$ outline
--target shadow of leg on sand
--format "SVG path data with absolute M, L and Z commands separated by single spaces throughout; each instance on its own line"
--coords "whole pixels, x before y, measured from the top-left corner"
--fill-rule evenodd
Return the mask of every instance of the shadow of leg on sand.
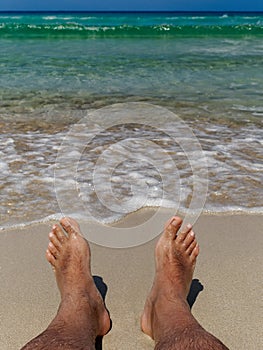
M 203 286 L 198 279 L 193 279 L 191 285 L 189 293 L 187 299 L 188 303 L 191 309 L 194 304 L 199 294 L 204 288 Z
M 103 277 L 97 276 L 93 276 L 93 278 L 94 282 L 102 297 L 104 302 L 105 302 L 105 300 L 108 288 L 106 284 L 104 282 L 102 278 Z M 95 345 L 95 349 L 98 350 L 102 350 L 102 341 L 103 337 L 97 337 Z
M 105 300 L 105 299 L 107 292 L 108 288 L 106 284 L 104 282 L 102 277 L 98 276 L 93 276 L 93 279 L 95 284 L 101 295 L 103 299 L 104 302 Z
M 190 307 L 191 309 L 194 304 L 199 294 L 204 288 L 203 286 L 198 279 L 193 279 L 191 285 L 187 300 Z M 106 296 L 108 288 L 106 284 L 104 282 L 101 276 L 93 276 L 93 280 L 103 299 L 105 301 Z M 103 337 L 97 337 L 95 346 L 96 350 L 102 350 L 102 341 Z

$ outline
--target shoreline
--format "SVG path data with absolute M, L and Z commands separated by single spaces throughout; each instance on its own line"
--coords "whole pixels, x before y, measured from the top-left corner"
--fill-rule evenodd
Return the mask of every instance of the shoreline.
M 146 206 L 148 207 L 143 207 L 133 212 L 127 214 L 113 222 L 100 223 L 95 220 L 83 220 L 83 218 L 76 218 L 81 222 L 88 224 L 99 224 L 109 226 L 117 226 L 123 227 L 123 222 L 130 222 L 130 218 L 138 217 L 145 216 L 144 221 L 149 216 L 151 216 L 151 212 L 155 212 L 160 210 L 162 212 L 166 211 L 172 215 L 173 215 L 173 208 L 162 207 Z M 29 218 L 24 222 L 15 222 L 0 227 L 0 233 L 15 230 L 21 230 L 33 227 L 37 225 L 47 224 L 51 223 L 56 222 L 62 217 L 63 217 L 62 213 L 55 213 L 39 219 Z M 200 216 L 217 216 L 221 217 L 228 216 L 263 216 L 263 208 L 252 209 L 246 208 L 248 209 L 238 209 L 234 210 L 219 211 L 207 210 L 202 212 Z M 185 212 L 180 212 L 177 214 L 183 217 L 185 216 Z M 66 215 L 74 217 L 76 216 L 73 213 L 72 215 Z
M 262 229 L 262 215 L 202 215 L 194 227 L 201 249 L 194 276 L 204 288 L 198 295 L 192 309 L 193 313 L 202 326 L 219 338 L 231 349 L 246 350 L 249 342 L 251 350 L 261 348 L 261 316 L 258 298 L 262 285 L 258 277 L 261 272 L 262 253 L 260 248 L 263 242 Z M 3 316 L 0 335 L 0 349 L 5 350 L 18 349 L 33 337 L 44 330 L 55 314 L 59 303 L 59 295 L 51 268 L 45 260 L 45 251 L 48 241 L 48 233 L 52 224 L 48 223 L 35 225 L 23 229 L 3 231 L 0 236 L 0 264 L 2 275 L 0 294 Z M 154 343 L 140 331 L 139 321 L 141 312 L 154 275 L 154 263 L 153 254 L 156 238 L 144 244 L 133 248 L 116 249 L 99 246 L 91 243 L 92 261 L 92 274 L 101 277 L 107 287 L 106 304 L 111 314 L 113 328 L 103 340 L 103 350 L 118 348 L 132 350 L 149 350 L 154 348 Z M 137 225 L 146 218 L 146 213 L 133 213 L 119 224 L 130 227 L 130 221 Z M 86 231 L 92 229 L 88 223 L 81 228 Z M 93 225 L 92 230 L 99 230 L 99 225 Z M 163 215 L 168 217 L 168 210 L 163 210 Z M 151 230 L 157 230 L 152 225 Z

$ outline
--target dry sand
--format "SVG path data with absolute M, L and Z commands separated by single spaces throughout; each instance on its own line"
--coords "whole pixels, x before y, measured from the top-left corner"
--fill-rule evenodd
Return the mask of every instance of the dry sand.
M 201 250 L 194 278 L 198 279 L 204 289 L 198 294 L 192 309 L 195 316 L 204 327 L 222 340 L 230 349 L 247 350 L 259 350 L 263 348 L 262 339 L 262 249 L 263 237 L 262 233 L 263 215 L 228 215 L 222 216 L 208 215 L 200 217 L 195 227 Z M 1 299 L 0 350 L 18 350 L 25 343 L 44 329 L 55 314 L 59 301 L 59 296 L 52 271 L 45 259 L 45 251 L 48 241 L 47 234 L 52 223 L 31 226 L 27 229 L 0 231 L 0 266 L 1 276 L 0 295 Z M 140 331 L 139 320 L 146 296 L 151 286 L 154 272 L 153 252 L 156 239 L 135 248 L 120 249 L 106 248 L 91 243 L 93 275 L 100 276 L 107 286 L 106 303 L 110 311 L 113 324 L 112 330 L 103 340 L 103 349 L 146 350 L 154 348 L 154 343 Z M 138 222 L 148 215 L 146 211 L 133 214 L 121 224 L 129 226 L 129 220 Z M 88 225 L 87 230 L 91 229 Z

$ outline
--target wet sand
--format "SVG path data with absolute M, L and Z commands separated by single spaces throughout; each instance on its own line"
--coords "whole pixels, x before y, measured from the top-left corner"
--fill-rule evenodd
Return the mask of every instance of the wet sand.
M 201 250 L 197 263 L 192 301 L 196 298 L 192 308 L 193 313 L 204 327 L 222 340 L 230 349 L 247 350 L 257 350 L 262 348 L 262 303 L 262 271 L 263 215 L 227 215 L 221 216 L 207 215 L 200 217 L 195 225 L 195 229 Z M 59 301 L 59 296 L 52 270 L 45 260 L 45 251 L 48 241 L 48 233 L 52 223 L 34 225 L 25 229 L 0 231 L 0 268 L 1 274 L 0 295 L 1 301 L 0 350 L 11 350 L 18 349 L 33 337 L 44 330 L 56 312 Z M 112 330 L 103 340 L 103 350 L 118 349 L 149 350 L 154 348 L 154 343 L 140 331 L 139 320 L 146 296 L 150 288 L 154 273 L 153 251 L 156 239 L 135 248 L 115 249 L 91 244 L 92 256 L 92 272 L 100 286 L 102 280 L 107 285 L 106 304 L 110 311 L 113 324 Z M 120 224 L 126 227 L 131 222 L 139 222 L 150 212 L 140 211 L 130 216 Z M 99 225 L 93 225 L 91 230 L 100 230 Z M 86 224 L 83 229 L 90 230 L 91 226 Z

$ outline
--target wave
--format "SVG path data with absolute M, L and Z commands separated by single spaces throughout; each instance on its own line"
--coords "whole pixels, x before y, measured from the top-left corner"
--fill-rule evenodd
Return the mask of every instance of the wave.
M 33 220 L 28 219 L 23 222 L 15 222 L 4 224 L 0 226 L 0 233 L 12 230 L 24 229 L 33 225 L 48 224 L 59 221 L 64 215 L 61 213 L 56 213 L 39 219 Z M 263 207 L 255 208 L 227 207 L 222 207 L 220 208 L 214 208 L 203 210 L 202 215 L 215 215 L 220 216 L 235 215 L 250 215 L 252 216 L 257 215 L 263 216 Z M 86 216 L 88 215 L 82 215 L 78 213 L 72 213 L 68 216 L 72 217 L 81 222 L 89 223 L 90 222 L 94 222 L 94 220 Z M 107 221 L 95 221 L 99 224 L 104 225 L 110 225 L 120 221 L 124 219 L 128 215 L 123 215 L 122 217 L 117 217 Z M 159 207 L 147 206 L 141 208 L 137 211 L 138 213 L 143 210 L 148 208 L 152 208 L 159 209 Z M 187 215 L 187 210 L 180 209 L 179 213 L 183 216 Z M 162 210 L 168 210 L 172 208 L 167 207 L 163 207 Z M 136 213 L 135 211 L 128 214 Z
M 29 24 L 7 23 L 0 23 L 0 37 L 41 37 L 45 38 L 65 36 L 80 37 L 86 38 L 87 37 L 229 37 L 252 36 L 263 36 L 263 24 L 229 25 L 222 26 L 218 25 L 164 25 L 140 26 L 121 25 L 117 26 L 94 26 L 82 25 L 78 23 L 52 24 Z

